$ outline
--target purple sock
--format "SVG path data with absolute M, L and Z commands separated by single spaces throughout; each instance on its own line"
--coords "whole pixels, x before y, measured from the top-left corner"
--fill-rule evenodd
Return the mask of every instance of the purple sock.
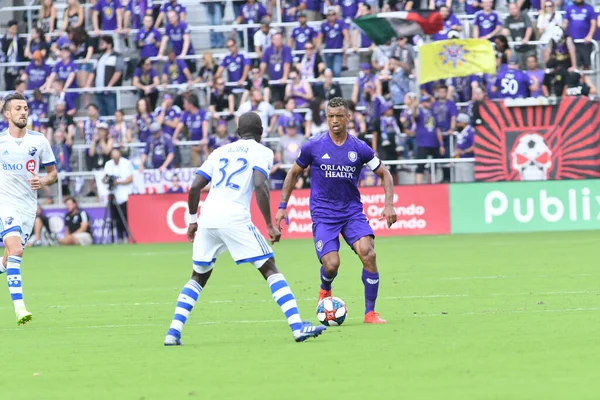
M 363 268 L 362 277 L 362 281 L 364 285 L 365 305 L 365 314 L 371 311 L 374 311 L 376 300 L 378 295 L 379 281 L 379 272 L 373 273 L 369 272 Z
M 337 271 L 333 276 L 328 276 L 323 266 L 322 265 L 320 270 L 321 284 L 321 289 L 329 291 L 330 290 L 331 290 L 333 280 L 334 280 L 337 275 Z

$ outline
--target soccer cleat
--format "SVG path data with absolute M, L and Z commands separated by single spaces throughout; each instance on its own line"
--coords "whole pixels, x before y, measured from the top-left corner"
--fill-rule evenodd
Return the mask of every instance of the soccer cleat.
M 32 320 L 32 313 L 31 313 L 24 308 L 20 308 L 16 313 L 17 321 L 17 325 L 24 325 L 28 322 Z
M 384 324 L 388 322 L 380 317 L 378 312 L 372 311 L 371 311 L 364 315 L 364 323 L 375 324 Z
M 167 335 L 165 338 L 164 342 L 164 346 L 180 346 L 184 344 L 179 340 L 181 339 L 171 335 Z
M 332 295 L 332 291 L 330 290 L 325 290 L 321 288 L 319 294 L 318 301 L 318 305 L 324 298 L 331 297 Z
M 309 322 L 303 322 L 300 329 L 293 332 L 294 340 L 297 342 L 302 342 L 309 338 L 316 337 L 323 333 L 326 329 L 326 327 L 322 325 L 318 326 L 314 326 Z

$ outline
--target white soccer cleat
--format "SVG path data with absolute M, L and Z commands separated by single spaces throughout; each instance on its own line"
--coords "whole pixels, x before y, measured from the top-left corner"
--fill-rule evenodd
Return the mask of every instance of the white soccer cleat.
M 23 308 L 20 309 L 16 311 L 17 323 L 19 325 L 24 325 L 28 322 L 32 320 L 32 314 L 23 307 Z

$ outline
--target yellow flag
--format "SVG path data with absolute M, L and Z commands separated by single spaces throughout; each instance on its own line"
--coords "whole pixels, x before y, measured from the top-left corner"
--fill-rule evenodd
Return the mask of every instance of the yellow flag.
M 419 84 L 446 78 L 467 76 L 472 74 L 481 73 L 496 74 L 496 59 L 494 50 L 490 41 L 483 39 L 465 39 L 463 40 L 450 40 L 438 41 L 428 44 L 419 47 Z

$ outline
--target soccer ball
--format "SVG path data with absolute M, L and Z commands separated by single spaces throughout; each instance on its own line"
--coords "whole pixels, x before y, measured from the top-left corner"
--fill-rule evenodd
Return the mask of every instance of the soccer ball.
M 343 300 L 339 298 L 335 297 L 327 297 L 320 301 L 317 307 L 317 317 L 320 322 L 324 325 L 329 326 L 337 326 L 342 325 L 346 318 L 347 314 L 347 308 Z

